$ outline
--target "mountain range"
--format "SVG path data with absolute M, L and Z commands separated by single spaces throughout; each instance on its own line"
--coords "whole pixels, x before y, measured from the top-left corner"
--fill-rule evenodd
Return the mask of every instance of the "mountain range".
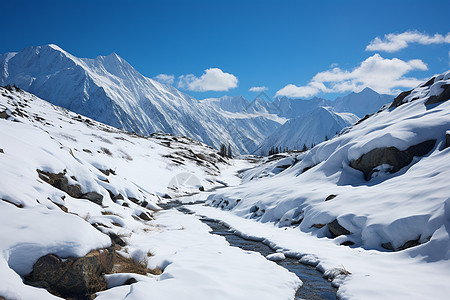
M 352 93 L 334 101 L 318 98 L 304 100 L 281 97 L 268 102 L 264 93 L 251 102 L 240 96 L 234 97 L 228 96 L 198 100 L 174 88 L 142 75 L 123 59 L 114 53 L 107 56 L 99 56 L 93 59 L 76 57 L 55 45 L 49 45 L 28 47 L 19 52 L 13 52 L 0 55 L 0 85 L 13 84 L 50 102 L 114 127 L 144 135 L 148 135 L 155 132 L 162 132 L 191 137 L 218 149 L 222 143 L 229 144 L 235 153 L 245 154 L 250 153 L 263 154 L 273 145 L 294 148 L 305 143 L 317 143 L 323 140 L 326 136 L 330 137 L 366 114 L 377 111 L 382 105 L 393 100 L 390 95 L 381 95 L 367 88 L 359 93 Z M 292 143 L 292 133 L 297 128 L 304 128 L 305 138 Z M 287 137 L 284 139 L 275 139 L 275 137 Z M 348 114 L 342 116 L 342 111 Z

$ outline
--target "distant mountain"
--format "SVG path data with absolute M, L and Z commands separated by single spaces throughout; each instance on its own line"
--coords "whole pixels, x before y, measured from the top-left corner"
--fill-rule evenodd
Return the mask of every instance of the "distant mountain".
M 333 111 L 331 107 L 318 107 L 299 117 L 291 119 L 272 133 L 271 135 L 264 140 L 254 153 L 257 154 L 266 155 L 272 147 L 276 147 L 294 149 L 302 149 L 304 144 L 310 149 L 312 144 L 316 145 L 327 138 L 331 138 L 338 133 L 344 128 L 351 125 L 356 122 L 359 118 L 355 115 L 351 113 L 338 113 Z
M 353 92 L 348 95 L 336 99 L 333 104 L 333 109 L 338 112 L 350 112 L 356 115 L 361 118 L 368 114 L 373 113 L 377 111 L 384 105 L 393 101 L 393 97 L 389 95 L 379 94 L 370 88 L 366 88 L 358 93 Z
M 165 85 L 144 76 L 135 70 L 131 65 L 114 53 L 107 56 L 99 56 L 95 59 L 77 58 L 55 45 L 29 47 L 18 53 L 8 53 L 0 56 L 0 85 L 13 84 L 50 102 L 109 125 L 129 131 L 146 135 L 156 132 L 163 132 L 191 137 L 216 148 L 222 143 L 230 144 L 235 153 L 251 153 L 261 141 L 283 122 L 280 123 L 272 118 L 262 118 L 258 115 L 240 116 L 236 121 L 236 116 L 218 112 L 216 107 L 207 101 L 203 102 L 181 92 L 169 85 Z M 226 110 L 237 111 L 239 102 L 247 101 L 241 97 L 241 99 L 224 98 L 222 104 Z
M 292 99 L 283 97 L 267 102 L 263 94 L 250 102 L 241 96 L 233 97 L 228 96 L 198 100 L 178 90 L 172 86 L 163 84 L 142 75 L 123 59 L 116 54 L 89 59 L 75 57 L 54 44 L 27 48 L 19 52 L 0 54 L 0 85 L 13 84 L 50 102 L 109 125 L 132 132 L 147 135 L 156 132 L 162 132 L 185 136 L 198 140 L 218 149 L 222 143 L 230 145 L 234 153 L 252 153 L 261 148 L 269 137 L 272 144 L 276 136 L 281 138 L 277 143 L 284 147 L 295 144 L 291 138 L 290 142 L 273 133 L 287 121 L 292 120 L 285 127 L 291 126 L 288 132 L 295 133 L 295 126 L 300 126 L 301 118 L 321 107 L 328 107 L 337 112 L 351 112 L 360 117 L 376 111 L 384 104 L 391 101 L 392 97 L 385 95 L 380 95 L 369 89 L 343 97 L 333 101 L 317 98 L 306 100 Z M 301 138 L 299 133 L 294 134 L 302 141 L 316 141 L 334 133 L 321 130 L 315 133 L 321 134 L 314 139 L 310 136 Z M 335 130 L 337 124 L 314 124 L 325 120 L 310 118 L 309 127 L 326 127 Z

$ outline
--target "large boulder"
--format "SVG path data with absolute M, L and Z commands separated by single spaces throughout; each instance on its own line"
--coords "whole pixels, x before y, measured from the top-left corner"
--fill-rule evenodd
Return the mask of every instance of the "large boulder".
M 440 103 L 446 101 L 450 99 L 450 84 L 444 84 L 440 87 L 444 90 L 438 95 L 430 96 L 428 100 L 426 101 L 425 105 Z
M 327 225 L 329 230 L 332 235 L 333 238 L 343 235 L 348 235 L 352 233 L 338 223 L 340 222 L 338 222 L 336 219 L 329 223 Z
M 372 150 L 355 160 L 350 162 L 350 166 L 364 173 L 364 177 L 367 181 L 371 179 L 373 173 L 377 171 L 376 168 L 382 165 L 390 165 L 389 173 L 395 173 L 412 162 L 414 156 L 423 156 L 432 150 L 436 142 L 437 141 L 433 139 L 414 145 L 403 151 L 401 151 L 394 147 L 389 147 L 377 148 Z
M 43 256 L 34 264 L 32 273 L 26 276 L 26 281 L 32 285 L 44 287 L 52 293 L 59 296 L 66 297 L 84 298 L 96 292 L 107 289 L 107 283 L 103 275 L 111 271 L 113 267 L 113 251 L 106 249 L 101 250 L 96 250 L 92 251 L 85 256 L 78 258 L 71 257 L 63 260 L 55 254 L 50 254 Z

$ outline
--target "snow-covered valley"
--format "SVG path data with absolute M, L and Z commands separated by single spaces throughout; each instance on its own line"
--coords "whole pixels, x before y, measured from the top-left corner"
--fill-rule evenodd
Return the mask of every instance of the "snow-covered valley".
M 449 184 L 450 126 L 450 71 L 423 83 L 415 89 L 401 94 L 390 104 L 346 129 L 338 135 L 304 152 L 293 152 L 264 157 L 245 156 L 237 159 L 222 158 L 215 149 L 190 138 L 161 133 L 144 136 L 123 131 L 54 105 L 15 87 L 0 88 L 0 159 L 1 167 L 0 210 L 0 277 L 0 297 L 7 299 L 85 298 L 95 294 L 98 299 L 147 299 L 149 294 L 158 299 L 293 299 L 303 279 L 271 261 L 293 257 L 318 269 L 337 288 L 338 299 L 445 299 L 450 292 Z M 231 247 L 223 237 L 210 234 L 211 229 L 200 220 L 203 216 L 226 223 L 240 236 L 265 242 L 279 253 L 266 258 L 258 253 Z M 185 202 L 207 200 L 205 204 L 185 205 L 193 214 L 185 214 L 175 209 L 164 210 L 159 206 L 176 199 Z M 241 112 L 227 101 L 221 106 L 236 117 Z M 338 118 L 346 113 L 323 108 L 319 111 Z

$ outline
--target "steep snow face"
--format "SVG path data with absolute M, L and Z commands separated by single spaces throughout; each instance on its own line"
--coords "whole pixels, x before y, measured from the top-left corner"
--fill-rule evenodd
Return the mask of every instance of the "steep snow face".
M 254 116 L 247 117 L 244 128 L 235 123 L 235 117 L 217 112 L 215 107 L 194 99 L 171 86 L 165 85 L 143 76 L 124 60 L 114 53 L 108 56 L 100 56 L 94 59 L 78 58 L 68 53 L 54 44 L 36 47 L 29 47 L 18 53 L 11 53 L 0 56 L 0 85 L 13 84 L 55 104 L 92 118 L 103 123 L 132 132 L 148 135 L 154 132 L 163 132 L 187 136 L 203 142 L 218 149 L 221 143 L 230 144 L 235 153 L 250 152 L 268 135 L 275 124 L 269 119 L 267 124 Z M 225 110 L 232 111 L 241 111 L 239 104 L 245 109 L 243 98 L 223 99 L 223 103 L 229 103 Z M 233 134 L 237 127 L 245 138 Z
M 353 92 L 346 96 L 337 98 L 333 104 L 333 109 L 337 112 L 350 112 L 356 115 L 360 118 L 362 118 L 367 114 L 375 113 L 384 105 L 389 103 L 393 100 L 392 96 L 388 95 L 379 94 L 371 89 L 370 88 L 366 88 L 357 94 Z
M 267 138 L 262 143 L 255 152 L 257 154 L 266 155 L 271 148 L 272 147 L 276 147 L 294 149 L 302 149 L 304 145 L 309 148 L 314 144 L 315 145 L 338 134 L 342 129 L 351 125 L 359 119 L 357 116 L 350 113 L 336 113 L 329 107 L 319 107 L 301 116 L 288 121 Z

